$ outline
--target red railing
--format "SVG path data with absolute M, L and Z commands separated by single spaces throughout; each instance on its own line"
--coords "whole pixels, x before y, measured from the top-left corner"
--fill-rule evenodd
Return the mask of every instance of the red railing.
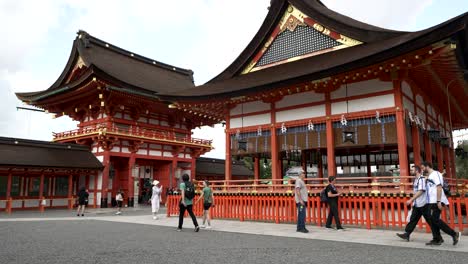
M 109 134 L 133 137 L 145 138 L 149 140 L 154 140 L 171 141 L 179 143 L 202 145 L 211 148 L 212 140 L 199 139 L 195 138 L 180 137 L 176 136 L 174 132 L 166 132 L 153 130 L 143 129 L 135 127 L 128 129 L 123 129 L 115 127 L 108 128 L 98 127 L 91 128 L 84 128 L 58 133 L 53 133 L 54 141 L 62 140 L 80 137 L 97 134 Z
M 265 221 L 279 223 L 295 223 L 297 219 L 296 205 L 293 194 L 268 193 L 241 194 L 225 193 L 215 195 L 215 205 L 211 210 L 211 217 L 221 219 L 234 219 L 242 221 Z M 339 198 L 339 212 L 342 223 L 349 226 L 357 226 L 369 229 L 376 228 L 404 228 L 409 210 L 405 203 L 411 195 L 399 194 L 346 194 Z M 449 197 L 450 206 L 442 212 L 442 219 L 452 227 L 462 231 L 468 227 L 466 216 L 468 209 L 468 196 Z M 319 194 L 310 194 L 307 209 L 306 223 L 321 226 L 325 224 L 328 213 L 327 204 L 320 202 Z M 167 201 L 167 216 L 178 216 L 180 195 L 169 195 Z M 201 216 L 203 211 L 202 203 L 194 204 L 194 212 L 197 216 Z M 430 231 L 428 226 L 422 219 L 418 224 L 419 229 Z
M 370 193 L 374 194 L 385 193 L 411 193 L 413 181 L 414 177 L 408 176 L 400 176 L 402 177 L 392 176 L 364 177 L 350 177 L 340 178 L 338 175 L 336 186 L 339 192 L 346 193 Z M 294 190 L 294 181 L 282 179 L 276 180 L 266 179 L 268 180 L 240 180 L 218 181 L 210 181 L 210 186 L 215 193 L 292 193 Z M 318 193 L 326 186 L 328 182 L 326 178 L 307 178 L 305 181 L 310 193 Z M 453 179 L 446 179 L 450 184 L 452 193 L 458 193 L 463 194 L 468 193 L 468 180 L 462 179 L 457 180 Z M 202 186 L 200 181 L 199 186 Z

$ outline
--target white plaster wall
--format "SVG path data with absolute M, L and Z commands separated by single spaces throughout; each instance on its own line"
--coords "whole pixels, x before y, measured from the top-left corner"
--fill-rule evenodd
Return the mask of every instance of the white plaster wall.
M 100 171 L 98 175 L 97 189 L 102 189 L 102 171 Z
M 154 119 L 150 119 L 149 122 L 150 124 L 159 125 L 159 120 Z
M 432 105 L 428 104 L 430 105 L 427 105 L 427 111 L 430 117 L 435 117 L 434 112 Z
M 171 152 L 168 152 L 166 150 L 163 154 L 164 157 L 172 157 L 173 156 Z
M 425 105 L 424 100 L 422 96 L 418 94 L 417 96 L 416 94 L 416 104 L 423 109 L 425 109 Z
M 161 156 L 161 151 L 150 150 L 149 153 L 149 155 L 154 156 Z
M 114 147 L 110 150 L 113 152 L 119 152 L 120 151 L 120 147 L 118 146 L 112 146 Z
M 414 113 L 415 112 L 415 108 L 414 103 L 405 97 L 403 97 L 403 104 L 404 108 L 409 110 L 410 111 Z
M 145 117 L 140 117 L 138 120 L 138 122 L 147 123 L 147 118 Z
M 270 113 L 265 113 L 267 114 L 262 114 L 258 115 L 248 116 L 241 118 L 236 118 L 230 119 L 230 128 L 238 128 L 244 126 L 244 127 L 249 126 L 254 126 L 264 124 L 270 124 L 271 122 L 271 117 Z
M 12 204 L 12 208 L 21 208 L 22 206 L 22 201 L 14 200 L 13 200 Z
M 270 105 L 269 103 L 265 103 L 261 101 L 253 101 L 255 102 L 251 102 L 240 104 L 237 105 L 237 106 L 230 110 L 230 115 L 237 115 L 256 112 L 268 110 L 270 110 Z
M 161 145 L 157 144 L 150 144 L 150 148 L 154 148 L 152 149 L 157 148 L 161 148 Z
M 140 149 L 137 151 L 137 155 L 138 154 L 146 155 L 147 153 L 147 149 Z
M 89 189 L 94 189 L 94 181 L 95 177 L 94 175 L 90 175 L 89 178 Z
M 68 200 L 66 199 L 53 199 L 53 206 L 67 206 L 68 204 Z
M 127 148 L 129 147 L 122 147 L 122 153 L 130 153 L 129 149 Z
M 89 192 L 88 203 L 90 206 L 94 204 L 94 192 Z
M 6 209 L 6 201 L 0 201 L 0 208 L 4 209 L 5 207 Z
M 96 156 L 97 159 L 102 163 L 103 162 L 103 158 L 105 157 L 102 156 Z
M 422 109 L 418 108 L 418 111 L 417 116 L 422 120 L 425 122 L 427 122 L 427 117 L 425 113 Z
M 288 95 L 283 97 L 283 99 L 276 103 L 275 106 L 277 109 L 291 106 L 303 104 L 316 102 L 320 102 L 325 100 L 325 95 L 320 93 L 316 93 L 313 91 L 309 91 L 311 92 L 296 93 L 298 94 Z
M 375 79 L 373 80 L 349 84 L 347 90 L 348 97 L 353 96 L 361 95 L 378 92 L 392 90 L 394 85 L 390 82 L 383 82 Z M 331 93 L 331 99 L 346 98 L 346 86 L 342 85 L 339 89 Z
M 166 121 L 161 121 L 160 124 L 162 126 L 169 126 L 168 122 Z
M 25 203 L 25 207 L 38 207 L 39 205 L 39 201 L 37 200 L 26 200 Z
M 162 148 L 165 150 L 172 150 L 173 149 L 172 146 L 166 146 L 166 145 Z
M 101 205 L 100 201 L 101 203 L 101 192 L 98 192 L 96 197 L 97 201 L 96 199 L 96 204 L 97 206 Z
M 410 86 L 407 82 L 403 81 L 401 85 L 402 87 L 402 92 L 410 98 L 413 98 L 413 94 L 412 90 Z
M 191 159 L 189 158 L 191 158 L 191 154 L 185 154 L 185 158 Z
M 314 106 L 301 108 L 282 111 L 276 113 L 276 122 L 283 122 L 287 121 L 304 119 L 309 118 L 325 116 L 325 105 L 317 105 L 319 106 Z
M 391 107 L 395 106 L 394 97 L 393 93 L 388 95 L 385 95 L 359 99 L 355 100 L 348 101 L 348 112 L 354 112 L 370 110 Z M 332 114 L 342 114 L 347 112 L 346 100 L 342 102 L 337 102 L 332 104 L 331 108 Z

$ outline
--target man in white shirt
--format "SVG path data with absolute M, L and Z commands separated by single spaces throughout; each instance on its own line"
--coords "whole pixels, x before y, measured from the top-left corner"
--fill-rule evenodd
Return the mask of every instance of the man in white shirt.
M 421 166 L 424 171 L 428 173 L 427 184 L 427 196 L 429 209 L 429 213 L 431 216 L 431 227 L 433 236 L 433 240 L 425 244 L 427 245 L 441 245 L 443 241 L 440 230 L 453 237 L 453 245 L 456 245 L 459 241 L 461 233 L 460 232 L 456 232 L 452 229 L 444 222 L 440 218 L 441 211 L 444 209 L 444 206 L 449 204 L 448 200 L 443 192 L 442 187 L 443 181 L 443 177 L 439 171 L 434 170 L 432 164 L 429 162 L 424 162 Z
M 407 205 L 413 205 L 409 223 L 405 226 L 405 233 L 397 233 L 397 236 L 407 241 L 409 241 L 411 234 L 414 230 L 422 215 L 430 226 L 430 216 L 427 203 L 426 186 L 426 180 L 422 174 L 421 167 L 417 165 L 411 168 L 411 174 L 415 176 L 413 187 L 413 197 L 406 202 Z
M 304 182 L 305 176 L 305 172 L 301 170 L 299 178 L 296 179 L 295 186 L 295 199 L 298 211 L 298 213 L 297 232 L 308 233 L 309 231 L 305 228 L 305 224 L 306 210 L 308 198 L 308 193 L 307 188 Z

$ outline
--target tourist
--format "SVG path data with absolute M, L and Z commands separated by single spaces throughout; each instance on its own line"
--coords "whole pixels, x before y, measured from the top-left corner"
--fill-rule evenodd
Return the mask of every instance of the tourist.
M 123 191 L 121 190 L 119 190 L 116 195 L 116 199 L 115 197 L 117 203 L 118 211 L 117 210 L 116 215 L 120 215 L 121 213 L 121 211 L 123 203 Z
M 295 199 L 297 207 L 298 213 L 297 228 L 296 232 L 306 233 L 310 232 L 305 227 L 306 210 L 308 199 L 308 193 L 307 188 L 304 181 L 305 177 L 305 172 L 301 171 L 299 176 L 296 180 L 295 185 Z
M 185 174 L 182 177 L 183 182 L 181 184 L 180 182 L 181 198 L 179 205 L 179 222 L 178 226 L 177 231 L 182 231 L 182 227 L 184 218 L 185 211 L 187 210 L 192 219 L 193 223 L 195 227 L 195 232 L 199 232 L 199 227 L 195 216 L 192 209 L 193 205 L 193 199 L 195 195 L 195 189 L 193 184 L 189 179 L 189 175 Z
M 84 211 L 88 200 L 89 194 L 86 190 L 86 188 L 85 187 L 81 187 L 77 195 L 78 199 L 78 205 L 77 212 L 77 216 L 80 216 L 80 210 L 81 212 L 81 216 L 84 216 Z
M 325 192 L 327 196 L 327 202 L 329 206 L 329 213 L 327 218 L 326 225 L 325 227 L 331 229 L 332 219 L 334 218 L 337 230 L 341 231 L 345 229 L 341 226 L 340 218 L 339 220 L 338 205 L 338 198 L 340 195 L 335 186 L 336 181 L 336 177 L 334 176 L 330 176 L 328 180 L 329 182 L 328 186 L 326 187 Z
M 427 184 L 428 203 L 432 233 L 434 238 L 429 242 L 425 245 L 441 245 L 443 241 L 440 231 L 441 230 L 452 237 L 453 241 L 453 245 L 456 245 L 459 241 L 461 233 L 460 232 L 456 232 L 440 219 L 440 215 L 445 206 L 449 204 L 448 200 L 442 189 L 443 178 L 440 172 L 436 170 L 434 170 L 432 164 L 429 162 L 423 162 L 421 168 L 428 173 Z
M 160 208 L 161 196 L 163 188 L 163 186 L 158 187 L 159 182 L 158 180 L 154 180 L 152 183 L 152 194 L 150 200 L 151 200 L 152 210 L 153 219 L 155 220 L 158 219 L 157 213 L 158 214 Z
M 204 201 L 203 206 L 204 211 L 203 212 L 203 222 L 201 226 L 203 228 L 205 228 L 205 224 L 206 221 L 208 225 L 206 227 L 208 229 L 212 228 L 211 227 L 210 207 L 214 206 L 214 196 L 212 190 L 209 186 L 209 183 L 206 179 L 203 183 L 203 187 L 204 187 L 201 194 L 196 203 L 197 203 L 203 198 Z
M 411 215 L 408 223 L 405 228 L 405 233 L 397 233 L 397 236 L 407 241 L 409 241 L 411 234 L 414 230 L 422 215 L 430 227 L 430 216 L 427 204 L 426 185 L 426 178 L 422 175 L 422 171 L 419 166 L 415 166 L 411 168 L 411 175 L 415 177 L 413 184 L 413 197 L 406 202 L 407 205 L 412 205 Z

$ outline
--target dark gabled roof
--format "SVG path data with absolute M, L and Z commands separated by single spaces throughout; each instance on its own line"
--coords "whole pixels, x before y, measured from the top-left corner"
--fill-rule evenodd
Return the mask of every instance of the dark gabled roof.
M 88 147 L 74 144 L 55 143 L 51 142 L 23 139 L 0 137 L 0 166 L 5 166 L 21 168 L 23 167 L 44 168 L 84 169 L 102 169 L 103 167 L 100 161 L 90 152 Z
M 68 61 L 62 73 L 56 82 L 48 89 L 43 91 L 26 93 L 17 93 L 18 98 L 22 100 L 34 100 L 34 96 L 42 98 L 46 95 L 56 90 L 63 89 L 67 86 L 66 81 L 74 68 L 80 57 L 86 67 L 93 70 L 93 73 L 99 72 L 104 73 L 106 78 L 111 78 L 133 89 L 140 90 L 153 94 L 161 93 L 166 94 L 176 92 L 178 88 L 183 88 L 194 87 L 193 71 L 177 67 L 153 60 L 120 48 L 90 35 L 84 31 L 79 31 L 76 39 L 74 40 L 72 50 Z
M 206 158 L 200 157 L 202 158 L 197 158 L 196 163 L 196 175 L 225 175 L 225 160 L 212 158 Z M 243 161 L 234 161 L 232 165 L 232 175 L 237 176 L 254 176 L 253 171 L 252 171 L 246 167 Z
M 228 79 L 233 77 L 241 72 L 247 65 L 261 48 L 279 22 L 290 3 L 306 15 L 318 21 L 324 26 L 346 36 L 366 43 L 370 43 L 387 39 L 403 34 L 404 32 L 385 29 L 366 24 L 335 12 L 329 9 L 319 0 L 272 0 L 268 13 L 262 25 L 257 33 L 245 49 L 233 63 L 224 71 L 207 83 Z
M 425 30 L 414 32 L 402 32 L 383 29 L 362 23 L 328 9 L 318 0 L 273 0 L 268 14 L 263 24 L 257 34 L 237 59 L 224 71 L 206 84 L 165 95 L 160 95 L 161 99 L 176 101 L 193 101 L 234 97 L 287 86 L 328 77 L 355 69 L 372 65 L 431 45 L 441 41 L 451 39 L 462 45 L 457 45 L 458 61 L 462 69 L 466 68 L 468 60 L 468 53 L 466 25 L 468 24 L 468 13 L 464 14 L 438 25 Z M 244 74 L 239 74 L 248 64 L 266 41 L 287 7 L 289 2 L 304 13 L 330 29 L 335 30 L 339 33 L 363 42 L 362 44 L 322 54 Z

